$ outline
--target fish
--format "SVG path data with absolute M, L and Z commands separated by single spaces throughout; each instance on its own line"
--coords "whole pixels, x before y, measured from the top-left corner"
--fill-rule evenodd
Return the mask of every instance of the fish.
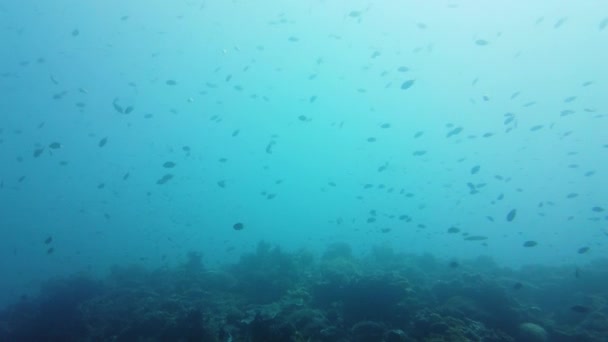
M 174 177 L 172 174 L 166 174 L 163 176 L 158 180 L 157 180 L 156 184 L 161 185 L 165 184 L 166 183 Z
M 532 240 L 528 240 L 523 243 L 523 247 L 534 247 L 538 245 L 538 242 Z
M 53 241 L 53 240 L 52 236 L 48 236 L 44 241 L 44 244 L 48 245 L 49 244 Z
M 424 150 L 416 150 L 418 151 L 414 151 L 413 154 L 415 156 L 422 156 L 426 154 L 428 152 Z
M 243 230 L 244 228 L 244 224 L 240 222 L 236 222 L 238 223 L 233 224 L 233 229 L 237 231 Z
M 471 182 L 467 182 L 467 186 L 469 187 L 470 193 L 471 194 L 475 194 L 479 192 L 476 188 L 476 186 L 472 183 Z
M 459 263 L 456 261 L 452 261 L 447 265 L 451 268 L 457 268 L 459 267 Z
M 273 146 L 277 143 L 274 141 L 270 141 L 267 145 L 265 150 L 267 154 L 272 154 L 272 150 Z
M 537 131 L 543 128 L 545 126 L 541 125 L 534 125 L 536 126 L 532 126 L 530 129 L 530 131 Z
M 57 142 L 54 142 L 50 144 L 47 146 L 51 149 L 59 149 L 61 146 L 61 144 Z
M 485 46 L 489 44 L 489 41 L 482 39 L 477 39 L 475 42 L 476 45 L 481 46 Z
M 599 213 L 604 211 L 604 208 L 599 206 L 595 206 L 590 209 L 594 212 L 595 212 Z
M 166 85 L 173 86 L 177 85 L 177 81 L 176 81 L 172 79 L 168 79 L 170 80 L 166 80 L 165 83 Z
M 164 163 L 163 162 L 163 167 L 166 168 L 173 168 L 177 165 L 176 164 L 175 162 L 168 161 Z
M 579 254 L 583 254 L 587 253 L 590 249 L 590 247 L 586 246 L 584 247 L 582 247 L 577 250 L 578 255 Z
M 73 31 L 72 29 L 71 35 L 74 37 L 78 36 L 80 33 L 78 29 L 74 29 Z
M 555 22 L 554 27 L 554 29 L 560 28 L 566 21 L 567 19 L 567 17 L 563 17 L 559 19 Z
M 481 241 L 486 240 L 489 238 L 485 236 L 475 235 L 471 235 L 473 236 L 468 236 L 463 239 L 466 241 Z
M 604 28 L 608 27 L 608 17 L 607 17 L 603 19 L 602 19 L 599 24 L 599 29 L 600 31 L 606 29 Z
M 568 110 L 563 110 L 560 112 L 560 116 L 567 116 L 575 113 L 575 111 L 574 110 L 570 110 L 566 109 Z
M 472 167 L 470 171 L 471 174 L 477 174 L 479 172 L 480 168 L 480 167 L 481 166 L 477 165 L 473 167 Z
M 411 80 L 407 80 L 402 83 L 400 88 L 402 89 L 400 90 L 406 90 L 410 88 L 414 85 L 415 81 L 414 79 L 409 79 Z
M 54 253 L 54 249 L 55 248 L 52 247 L 48 248 L 46 254 L 47 254 L 49 255 Z
M 98 145 L 100 148 L 105 146 L 107 144 L 108 138 L 106 137 L 102 138 L 98 143 Z
M 451 130 L 446 134 L 446 138 L 449 138 L 456 135 L 460 134 L 463 130 L 463 128 L 461 127 L 456 127 Z
M 460 231 L 460 229 L 456 227 L 452 227 L 454 226 L 450 227 L 447 231 L 449 234 L 453 234 L 461 232 Z
M 512 286 L 513 290 L 521 290 L 519 289 L 523 288 L 523 284 L 521 282 L 517 282 Z
M 506 219 L 508 222 L 512 222 L 515 218 L 517 213 L 516 209 L 511 209 L 513 210 L 509 211 L 506 217 Z
M 124 110 L 122 106 L 121 106 L 117 103 L 117 99 L 115 99 L 112 103 L 114 110 L 118 112 L 119 113 L 123 114 L 124 112 Z
M 34 158 L 38 158 L 44 151 L 44 148 L 38 148 L 34 150 L 33 155 Z

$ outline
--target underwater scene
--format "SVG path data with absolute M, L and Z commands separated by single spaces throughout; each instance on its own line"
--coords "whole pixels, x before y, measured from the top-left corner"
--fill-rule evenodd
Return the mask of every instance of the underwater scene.
M 395 342 L 485 341 L 490 342 L 608 342 L 608 1 L 342 0 L 132 0 L 128 1 L 0 0 L 0 342 L 26 341 Z

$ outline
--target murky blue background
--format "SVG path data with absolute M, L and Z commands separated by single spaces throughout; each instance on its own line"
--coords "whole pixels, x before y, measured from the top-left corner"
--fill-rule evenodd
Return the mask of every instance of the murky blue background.
M 190 250 L 200 251 L 210 265 L 232 262 L 262 239 L 290 249 L 305 247 L 317 252 L 331 242 L 345 241 L 364 254 L 373 244 L 390 244 L 398 250 L 454 258 L 490 255 L 504 265 L 581 263 L 606 254 L 608 197 L 607 158 L 608 7 L 605 2 L 441 1 L 115 1 L 0 1 L 0 270 L 0 302 L 9 301 L 51 277 L 82 271 L 104 273 L 111 264 L 141 263 L 151 266 L 176 263 Z M 463 233 L 488 237 L 486 241 L 465 241 Z M 164 184 L 156 184 L 166 173 L 174 176 Z M 506 214 L 516 208 L 516 218 L 508 223 Z M 528 239 L 539 243 L 531 249 L 522 246 Z M 407 80 L 415 81 L 409 89 L 400 89 Z M 233 230 L 236 222 L 244 223 L 244 230 Z M 448 137 L 448 133 L 459 126 L 463 131 Z M 585 255 L 576 252 L 584 246 L 591 248 Z M 168 161 L 177 164 L 172 169 L 162 167 Z M 461 230 L 455 234 L 446 233 L 451 226 Z

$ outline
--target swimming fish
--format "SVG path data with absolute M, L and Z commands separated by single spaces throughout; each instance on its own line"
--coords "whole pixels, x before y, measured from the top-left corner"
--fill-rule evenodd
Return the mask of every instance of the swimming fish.
M 512 222 L 516 216 L 517 212 L 516 209 L 511 209 L 513 210 L 509 211 L 506 217 L 506 219 L 508 222 Z
M 409 80 L 407 80 L 402 83 L 400 88 L 403 90 L 406 90 L 410 88 L 414 85 L 415 81 L 416 80 L 411 79 Z

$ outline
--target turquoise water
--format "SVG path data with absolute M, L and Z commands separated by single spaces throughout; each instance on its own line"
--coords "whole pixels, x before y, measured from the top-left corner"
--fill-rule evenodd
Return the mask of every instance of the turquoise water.
M 330 243 L 345 242 L 363 256 L 374 245 L 391 245 L 394 251 L 463 260 L 486 254 L 507 267 L 527 264 L 582 265 L 606 255 L 608 238 L 607 115 L 608 6 L 605 2 L 439 1 L 388 1 L 379 3 L 354 1 L 84 1 L 31 1 L 0 1 L 0 94 L 0 270 L 0 303 L 9 303 L 47 279 L 83 271 L 103 276 L 111 265 L 136 263 L 150 267 L 176 265 L 191 251 L 200 252 L 209 268 L 233 262 L 264 240 L 288 250 L 306 249 L 321 253 Z

